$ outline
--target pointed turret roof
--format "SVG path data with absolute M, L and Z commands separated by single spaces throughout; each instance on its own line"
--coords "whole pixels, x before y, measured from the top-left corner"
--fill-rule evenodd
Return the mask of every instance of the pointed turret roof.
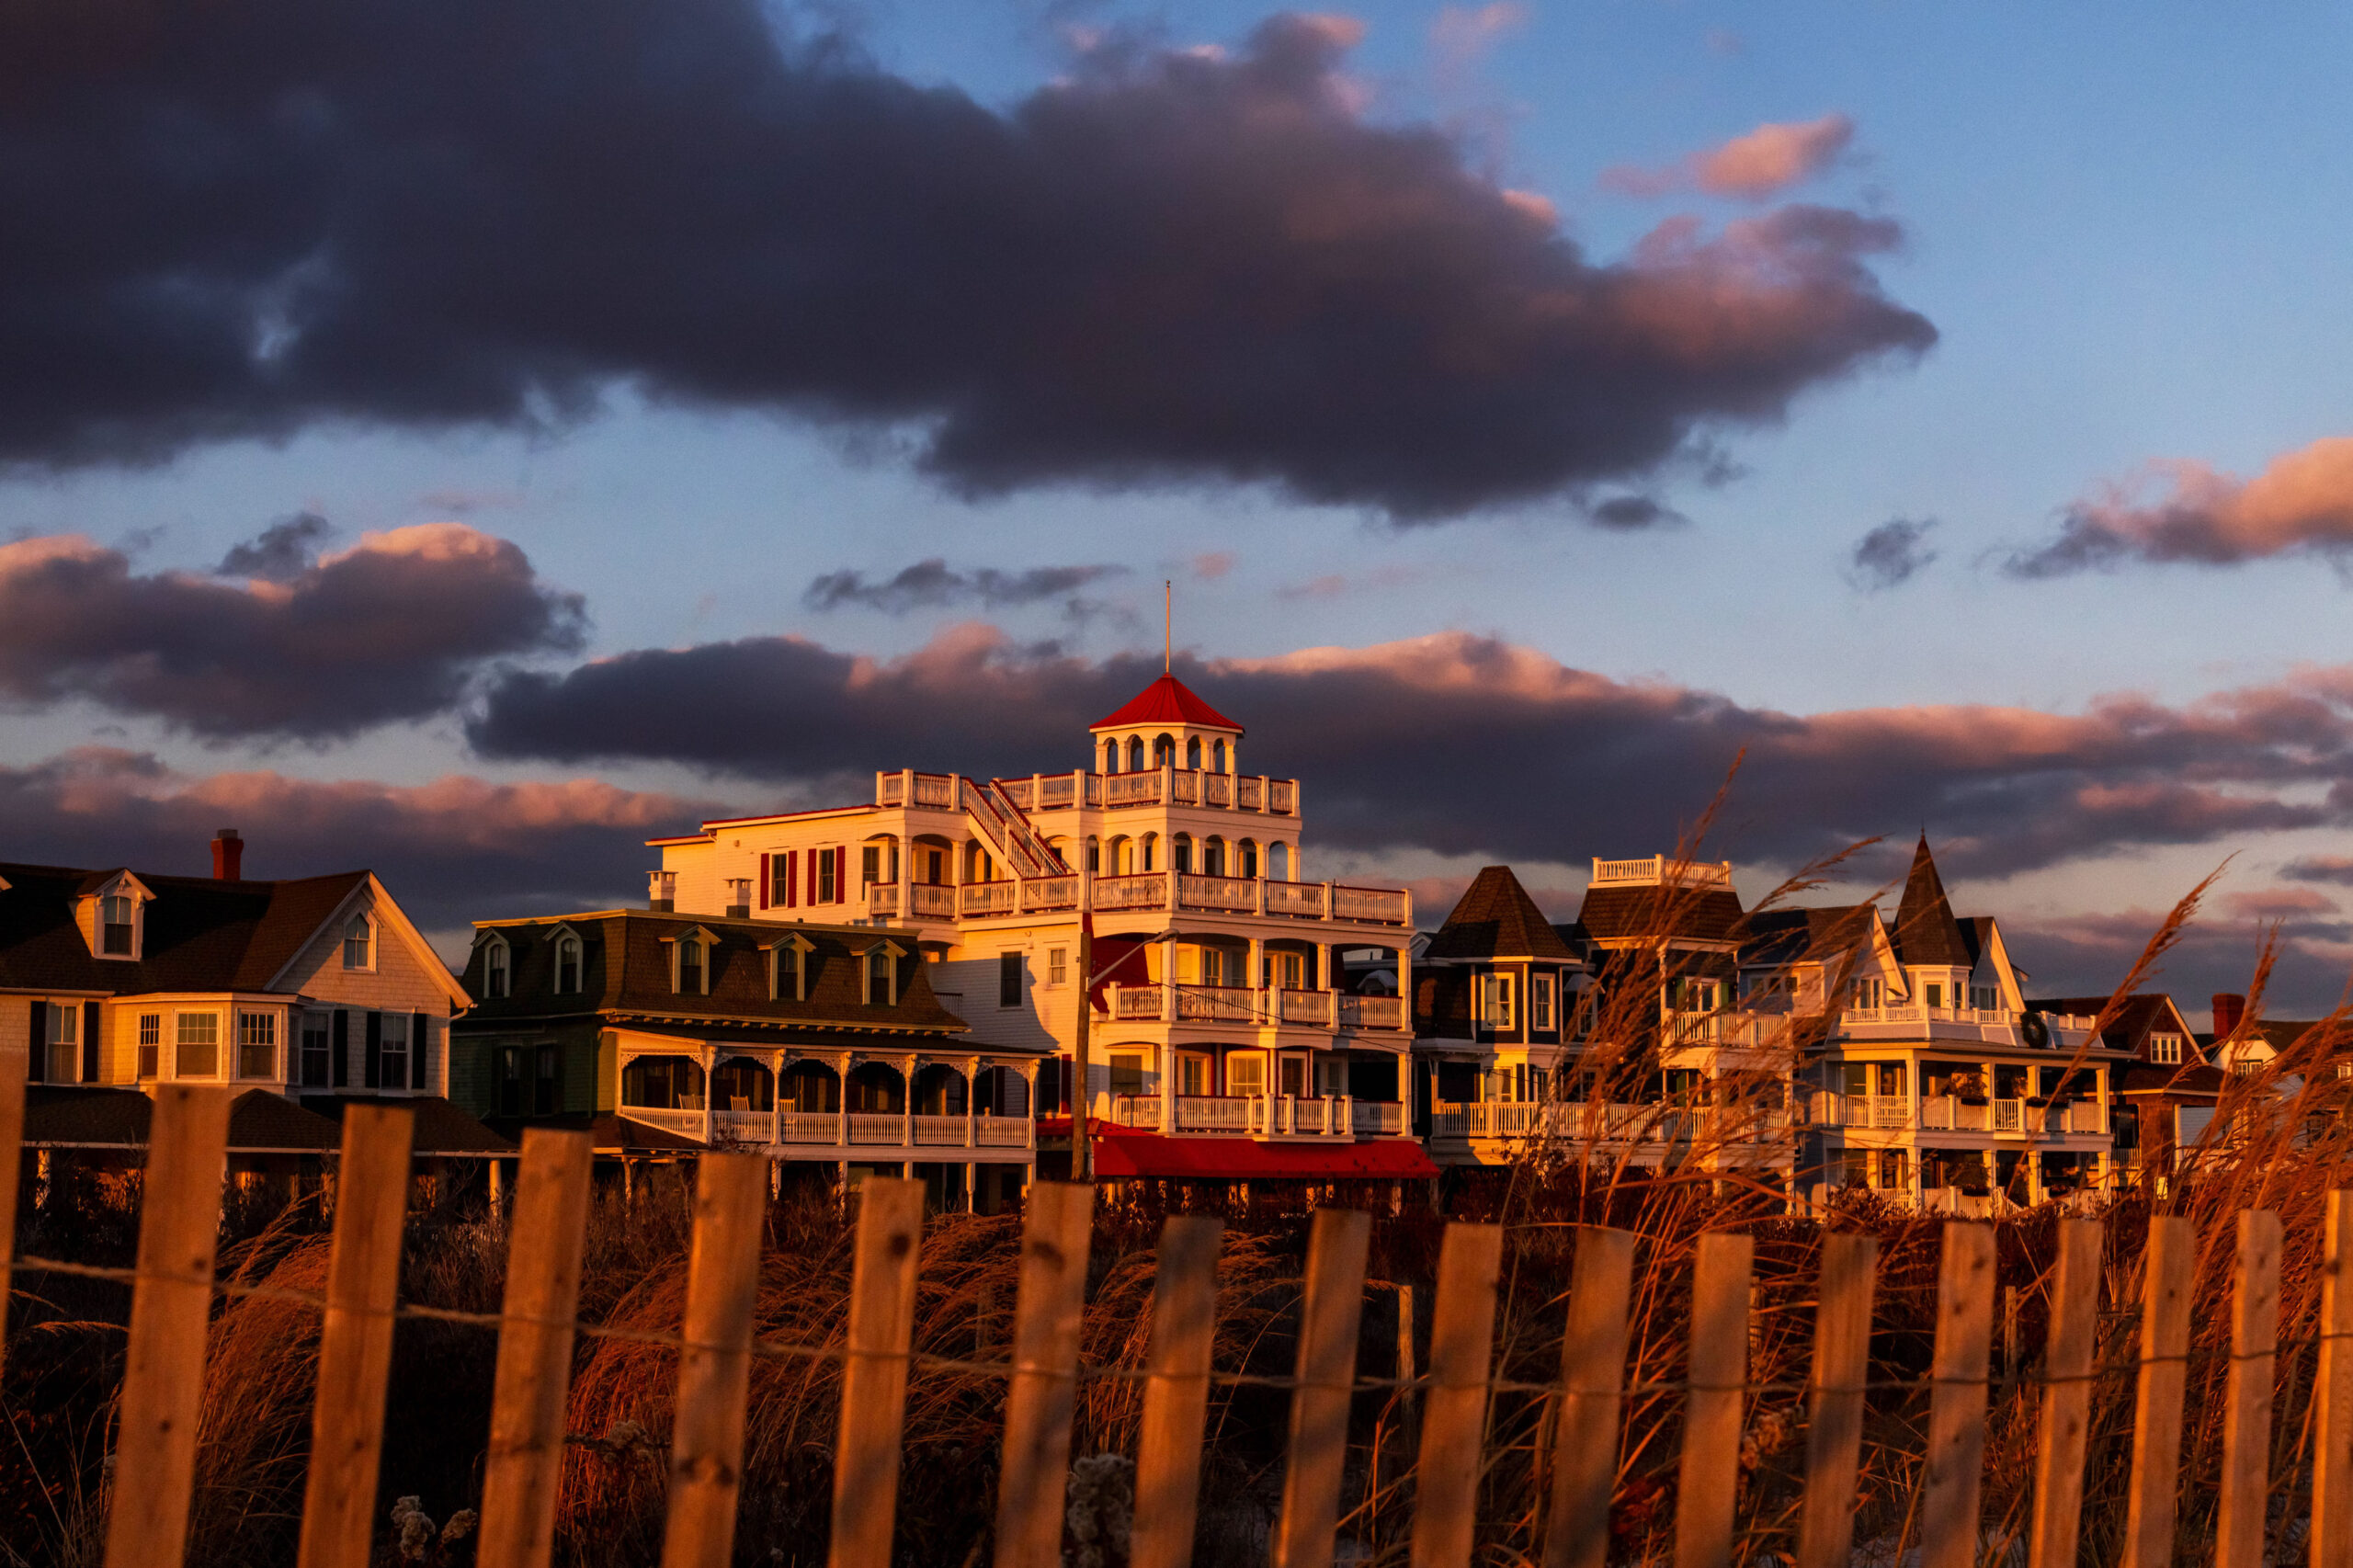
M 1220 713 L 1170 673 L 1165 673 L 1107 718 L 1089 727 L 1093 731 L 1155 723 L 1187 724 L 1199 728 L 1222 729 L 1241 735 L 1244 727 Z
M 1894 940 L 1901 960 L 1907 965 L 1946 965 L 1972 968 L 1975 958 L 1954 915 L 1924 831 L 1918 843 L 1896 916 Z
M 1431 941 L 1426 955 L 1431 959 L 1487 960 L 1509 958 L 1575 959 L 1575 955 L 1540 912 L 1508 867 L 1490 866 L 1481 869 Z

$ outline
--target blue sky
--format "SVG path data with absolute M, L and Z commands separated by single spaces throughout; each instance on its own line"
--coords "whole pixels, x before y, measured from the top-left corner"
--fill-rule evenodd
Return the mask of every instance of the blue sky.
M 977 503 L 948 493 L 915 470 L 909 430 L 819 428 L 761 408 L 655 405 L 617 384 L 599 416 L 551 432 L 313 421 L 285 441 L 195 441 L 158 465 L 0 470 L 0 536 L 85 535 L 128 551 L 137 573 L 202 572 L 275 519 L 315 511 L 343 549 L 371 531 L 449 519 L 520 546 L 541 581 L 585 598 L 588 657 L 786 635 L 888 661 L 975 617 L 1086 661 L 1157 646 L 1161 579 L 1176 579 L 1177 641 L 1202 659 L 1270 660 L 1324 644 L 1357 649 L 1454 631 L 1493 637 L 1614 680 L 1692 689 L 1782 715 L 1975 703 L 2077 716 L 2104 693 L 2136 692 L 2174 709 L 2345 662 L 2343 554 L 2302 549 L 2223 564 L 2139 560 L 2032 581 L 2004 574 L 2003 559 L 2050 540 L 2063 508 L 2160 460 L 2188 460 L 2238 476 L 2353 426 L 2353 337 L 2345 297 L 2348 134 L 2337 84 L 2353 19 L 2336 6 L 1556 4 L 1506 7 L 1354 5 L 1365 36 L 1340 66 L 1371 123 L 1446 127 L 1474 170 L 1548 199 L 1592 262 L 1622 262 L 1660 222 L 1690 213 L 1708 233 L 1790 202 L 1819 203 L 1900 224 L 1902 247 L 1867 262 L 1885 295 L 1935 324 L 1928 352 L 1817 379 L 1774 421 L 1699 427 L 1727 474 L 1680 460 L 1627 484 L 1688 520 L 1631 531 L 1594 526 L 1573 491 L 1427 524 L 1195 479 L 1117 494 L 1051 483 Z M 454 772 L 501 782 L 592 775 L 624 788 L 753 805 L 807 785 L 638 754 L 579 767 L 469 746 L 459 710 L 344 735 L 196 738 L 184 722 L 67 695 L 0 715 L 5 751 L 20 767 L 91 741 L 152 754 L 190 778 L 234 769 L 413 786 Z M 858 11 L 851 30 L 881 72 L 1009 109 L 1106 33 L 1239 51 L 1268 11 L 1237 4 L 1059 6 L 896 0 Z M 2279 866 L 2353 848 L 2329 822 L 2260 834 L 2106 843 L 1954 880 L 2038 921 L 2155 908 L 2229 851 L 2245 852 L 2231 886 L 2272 890 Z M 1113 564 L 1085 619 L 1055 602 L 887 614 L 804 604 L 812 578 L 846 568 L 880 579 L 931 556 L 961 569 Z M 1644 199 L 1609 189 L 1605 170 L 1672 167 L 1761 125 L 1847 116 L 1853 140 L 1836 164 L 1759 201 L 1681 191 Z M 1865 532 L 1896 518 L 1926 521 L 1934 560 L 1892 588 L 1856 586 L 1848 558 Z M 1367 874 L 1460 876 L 1483 854 L 1395 845 L 1348 853 Z M 2308 1002 L 2353 950 L 2307 879 Z M 1574 858 L 1660 846 L 1595 840 L 1536 877 L 1573 903 Z M 2293 801 L 2326 795 L 2326 771 L 2271 786 Z M 1930 802 L 1875 831 L 1941 830 Z M 897 766 L 908 738 L 878 733 L 871 765 Z

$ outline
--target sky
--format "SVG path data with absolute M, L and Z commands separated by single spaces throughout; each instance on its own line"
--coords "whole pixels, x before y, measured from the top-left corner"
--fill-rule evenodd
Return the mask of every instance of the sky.
M 237 0 L 213 8 L 17 8 L 0 30 L 0 858 L 200 871 L 213 828 L 239 825 L 258 876 L 374 866 L 449 949 L 472 920 L 642 898 L 645 839 L 714 814 L 861 799 L 878 767 L 1022 773 L 1083 765 L 1086 726 L 1158 672 L 1166 581 L 1180 675 L 1249 727 L 1245 766 L 1303 780 L 1310 873 L 1409 882 L 1431 922 L 1480 864 L 1509 862 L 1557 917 L 1573 915 L 1590 858 L 1673 850 L 1739 765 L 1703 845 L 1756 897 L 1809 859 L 1875 837 L 1816 897 L 1869 896 L 1927 833 L 1963 914 L 1996 914 L 2040 988 L 2105 991 L 2177 897 L 2224 867 L 2164 978 L 2190 1009 L 2247 983 L 2265 931 L 2278 932 L 2275 1014 L 2334 1006 L 2353 964 L 2353 660 L 2342 628 L 2353 552 L 2353 315 L 2341 309 L 2353 212 L 2334 200 L 2353 150 L 2332 79 L 2353 27 L 2342 8 L 1621 1 L 1278 11 L 1247 5 L 942 0 L 764 8 L 746 0 L 522 0 L 492 27 L 457 0 L 338 8 Z

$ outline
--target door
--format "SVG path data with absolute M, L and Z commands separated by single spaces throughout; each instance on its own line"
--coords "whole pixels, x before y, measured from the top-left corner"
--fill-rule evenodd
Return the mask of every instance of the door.
M 1279 1083 L 1280 1095 L 1294 1097 L 1305 1097 L 1307 1063 L 1304 1058 L 1293 1055 L 1284 1055 L 1279 1059 Z

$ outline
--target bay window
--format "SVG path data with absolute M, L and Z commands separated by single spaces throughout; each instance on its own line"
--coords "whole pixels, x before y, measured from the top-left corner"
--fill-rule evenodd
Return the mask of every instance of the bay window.
M 220 1047 L 220 1015 L 212 1011 L 177 1013 L 176 1020 L 176 1052 L 173 1076 L 176 1078 L 216 1078 L 221 1075 Z

